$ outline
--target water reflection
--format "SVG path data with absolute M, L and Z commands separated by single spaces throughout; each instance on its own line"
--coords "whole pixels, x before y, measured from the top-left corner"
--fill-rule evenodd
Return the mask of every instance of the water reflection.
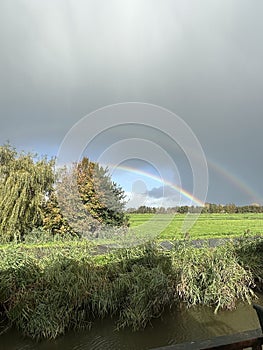
M 259 328 L 258 320 L 255 312 L 251 305 L 240 303 L 235 311 L 222 311 L 215 315 L 212 308 L 202 307 L 195 307 L 188 309 L 182 304 L 171 311 L 169 310 L 165 311 L 161 319 L 155 319 L 144 331 L 133 332 L 129 329 L 119 331 L 115 331 L 114 320 L 110 319 L 95 322 L 91 330 L 76 333 L 70 332 L 64 336 L 52 341 L 44 341 L 37 343 L 29 339 L 21 337 L 15 330 L 10 331 L 0 337 L 0 350 L 58 350 L 62 349 L 67 350 L 99 350 L 103 349 L 114 350 L 137 350 L 152 349 L 157 347 L 190 341 L 205 339 L 217 336 L 231 334 L 253 329 Z M 262 294 L 256 302 L 263 305 L 263 296 Z

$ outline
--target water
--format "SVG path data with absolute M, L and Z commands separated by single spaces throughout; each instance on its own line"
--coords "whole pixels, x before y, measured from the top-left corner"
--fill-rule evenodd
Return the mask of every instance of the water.
M 152 349 L 163 346 L 190 341 L 206 339 L 213 337 L 241 332 L 259 328 L 259 323 L 255 312 L 251 305 L 239 303 L 237 309 L 233 311 L 222 311 L 215 315 L 212 308 L 204 307 L 195 307 L 188 309 L 183 305 L 178 306 L 171 311 L 165 311 L 161 319 L 155 319 L 144 331 L 133 332 L 129 329 L 118 331 L 115 330 L 114 321 L 110 319 L 95 322 L 90 331 L 76 332 L 69 332 L 64 336 L 52 341 L 42 341 L 37 343 L 27 338 L 23 338 L 17 331 L 13 330 L 10 331 L 0 337 L 0 349 L 3 350 L 67 350 L 137 350 Z M 263 295 L 260 295 L 256 303 L 263 305 Z

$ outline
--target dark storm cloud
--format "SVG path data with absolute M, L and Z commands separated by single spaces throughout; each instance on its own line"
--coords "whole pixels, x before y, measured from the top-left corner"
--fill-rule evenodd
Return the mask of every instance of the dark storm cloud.
M 160 186 L 159 188 L 155 187 L 148 191 L 147 194 L 149 197 L 156 198 L 162 198 L 162 197 L 166 198 L 170 198 L 177 197 L 178 196 L 178 192 L 174 190 L 174 189 L 169 186 Z
M 228 169 L 262 196 L 261 176 L 263 167 L 259 152 L 262 148 L 263 107 L 262 103 L 263 77 L 262 63 L 263 59 L 263 2 L 259 0 L 213 0 L 192 1 L 170 0 L 126 0 L 69 1 L 47 0 L 43 1 L 27 0 L 2 0 L 0 4 L 0 112 L 1 118 L 0 143 L 8 140 L 22 148 L 55 154 L 66 132 L 82 117 L 93 110 L 109 104 L 128 101 L 137 101 L 153 103 L 170 109 L 184 119 L 194 131 L 208 156 Z M 225 179 L 211 171 L 208 201 L 215 201 L 220 194 L 220 200 L 243 202 L 250 201 L 249 197 L 233 186 L 230 191 Z M 158 135 L 158 143 L 180 158 L 177 147 L 170 145 L 166 138 Z M 102 148 L 112 142 L 116 137 L 113 132 L 100 143 Z M 133 131 L 137 136 L 141 131 Z M 182 178 L 189 176 L 183 172 Z M 153 134 L 149 131 L 145 137 Z

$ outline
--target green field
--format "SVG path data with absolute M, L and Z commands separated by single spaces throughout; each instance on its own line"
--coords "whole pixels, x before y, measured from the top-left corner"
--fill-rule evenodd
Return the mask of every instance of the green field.
M 190 234 L 190 238 L 193 239 L 222 238 L 242 236 L 245 232 L 250 236 L 263 235 L 263 213 L 248 213 L 246 214 L 201 214 L 193 226 L 188 230 Z M 151 226 L 150 219 L 154 219 L 153 225 L 158 225 L 162 226 L 162 222 L 169 221 L 168 217 L 172 219 L 168 226 L 163 229 L 158 237 L 161 240 L 171 240 L 185 237 L 183 236 L 182 230 L 182 226 L 185 221 L 186 215 L 182 214 L 177 214 L 173 216 L 166 214 L 130 214 L 130 219 L 131 227 L 139 229 L 141 225 L 148 222 Z

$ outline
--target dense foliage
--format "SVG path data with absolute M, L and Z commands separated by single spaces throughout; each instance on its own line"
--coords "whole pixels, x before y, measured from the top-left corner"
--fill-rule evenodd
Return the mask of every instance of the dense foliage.
M 49 161 L 45 158 L 39 159 L 35 159 L 33 155 L 21 153 L 20 154 L 8 144 L 0 147 L 0 235 L 2 241 L 20 241 L 25 235 L 31 231 L 33 227 L 41 225 L 42 221 L 42 215 L 41 208 L 45 200 L 45 197 L 50 191 L 54 182 L 53 161 Z
M 97 231 L 101 225 L 118 227 L 127 225 L 128 220 L 124 210 L 124 191 L 115 183 L 111 179 L 106 169 L 84 157 L 79 163 L 75 164 L 69 169 L 62 169 L 58 174 L 54 169 L 54 160 L 49 160 L 45 157 L 39 158 L 35 155 L 18 152 L 8 144 L 0 147 L 0 240 L 3 242 L 23 240 L 34 228 L 41 227 L 53 236 L 77 235 L 79 237 L 91 233 L 98 235 Z
M 60 169 L 56 186 L 56 191 L 52 192 L 44 207 L 45 218 L 43 227 L 54 234 L 74 233 L 79 236 L 88 235 L 97 237 L 101 226 L 110 226 L 119 227 L 127 224 L 128 220 L 124 211 L 125 199 L 124 191 L 115 183 L 111 179 L 106 169 L 84 157 L 79 163 L 74 164 L 69 168 Z
M 109 316 L 115 316 L 118 328 L 128 326 L 137 329 L 145 327 L 151 319 L 160 315 L 165 307 L 183 301 L 189 306 L 198 304 L 212 306 L 216 311 L 220 309 L 233 309 L 239 299 L 250 301 L 254 296 L 252 289 L 255 281 L 253 271 L 260 271 L 262 279 L 263 263 L 261 256 L 262 240 L 254 241 L 252 251 L 260 258 L 253 263 L 253 270 L 248 264 L 247 256 L 251 254 L 251 245 L 244 242 L 237 246 L 231 245 L 214 249 L 204 248 L 198 249 L 179 243 L 170 251 L 164 251 L 154 244 L 128 249 L 121 250 L 105 255 L 93 255 L 93 248 L 85 242 L 73 244 L 60 244 L 60 250 L 55 246 L 40 246 L 8 245 L 0 250 L 0 315 L 10 326 L 14 326 L 24 334 L 34 338 L 54 338 L 68 330 L 90 327 L 94 319 Z

